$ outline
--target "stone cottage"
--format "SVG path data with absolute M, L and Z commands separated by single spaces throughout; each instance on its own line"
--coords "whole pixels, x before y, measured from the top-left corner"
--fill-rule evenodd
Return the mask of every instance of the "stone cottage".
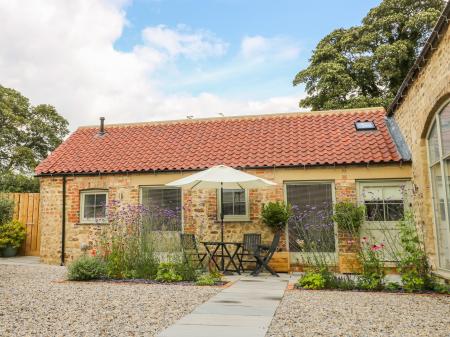
M 225 164 L 274 181 L 279 185 L 272 189 L 227 191 L 226 239 L 241 241 L 243 233 L 259 232 L 267 242 L 272 234 L 260 223 L 259 216 L 262 204 L 271 200 L 284 200 L 301 208 L 350 200 L 384 211 L 364 223 L 362 230 L 376 235 L 378 224 L 396 222 L 407 208 L 412 208 L 419 227 L 424 229 L 426 248 L 437 275 L 450 280 L 450 190 L 449 185 L 450 153 L 450 58 L 449 3 L 444 10 L 425 46 L 407 76 L 387 112 L 380 108 L 175 121 L 136 124 L 108 125 L 104 131 L 94 127 L 81 127 L 36 168 L 36 173 L 41 182 L 41 259 L 48 263 L 57 263 L 72 259 L 81 253 L 80 245 L 93 243 L 102 224 L 96 220 L 96 211 L 101 212 L 100 204 L 115 199 L 123 202 L 181 209 L 179 231 L 191 232 L 208 239 L 217 239 L 219 231 L 217 192 L 213 191 L 184 191 L 166 188 L 165 184 L 199 170 L 219 164 Z M 352 250 L 333 228 L 336 241 L 329 253 L 335 257 L 341 271 L 347 271 L 347 253 Z M 301 253 L 295 245 L 298 239 L 288 227 L 280 248 L 289 253 L 291 266 L 295 266 Z M 404 190 L 411 190 L 412 198 L 408 200 Z
M 244 233 L 261 233 L 263 241 L 270 242 L 273 234 L 260 220 L 261 206 L 268 201 L 283 200 L 301 209 L 327 207 L 340 200 L 353 200 L 384 209 L 380 216 L 365 223 L 363 230 L 376 230 L 375 223 L 396 221 L 410 205 L 403 192 L 411 176 L 410 155 L 401 136 L 395 133 L 396 127 L 394 120 L 386 117 L 384 108 L 365 109 L 190 120 L 81 127 L 36 168 L 41 184 L 41 257 L 44 262 L 55 263 L 69 261 L 81 254 L 81 245 L 94 243 L 104 223 L 104 204 L 114 199 L 126 204 L 137 204 L 174 210 L 181 209 L 179 227 L 172 230 L 195 233 L 200 240 L 219 240 L 220 229 L 218 197 L 216 190 L 182 190 L 164 185 L 196 171 L 220 164 L 231 166 L 276 182 L 276 188 L 248 190 L 224 190 L 225 240 L 242 242 Z M 337 229 L 333 226 L 330 231 L 334 241 L 325 249 L 338 262 L 341 270 L 345 270 L 347 249 L 345 240 L 338 241 Z M 291 265 L 298 265 L 300 252 L 296 244 L 299 238 L 295 232 L 288 229 L 279 249 L 289 252 Z M 364 190 L 371 191 L 377 198 L 361 199 Z M 389 210 L 400 210 L 396 215 Z

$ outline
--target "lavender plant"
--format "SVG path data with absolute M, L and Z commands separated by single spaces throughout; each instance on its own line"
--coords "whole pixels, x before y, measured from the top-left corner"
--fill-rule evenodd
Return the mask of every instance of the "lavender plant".
M 335 265 L 335 249 L 336 251 L 334 224 L 332 220 L 332 205 L 328 203 L 324 203 L 317 205 L 307 205 L 303 207 L 296 205 L 292 205 L 292 216 L 288 219 L 289 229 L 289 246 L 291 252 L 298 252 L 298 263 L 316 270 L 328 270 L 330 266 Z
M 114 278 L 142 278 L 151 279 L 155 278 L 159 263 L 164 262 L 181 263 L 181 249 L 178 236 L 178 232 L 180 228 L 180 218 L 176 211 L 156 208 L 150 209 L 142 205 L 121 204 L 120 202 L 113 200 L 106 206 L 109 226 L 103 226 L 99 246 L 99 252 L 106 262 L 108 276 Z

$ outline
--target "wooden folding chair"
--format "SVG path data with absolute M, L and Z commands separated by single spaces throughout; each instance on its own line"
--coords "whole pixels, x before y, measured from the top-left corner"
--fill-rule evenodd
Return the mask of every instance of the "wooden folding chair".
M 275 252 L 277 251 L 277 248 L 280 241 L 281 234 L 278 230 L 275 234 L 272 242 L 270 246 L 264 245 L 258 245 L 258 248 L 254 256 L 257 261 L 257 265 L 255 269 L 250 275 L 257 276 L 261 272 L 263 268 L 270 272 L 273 275 L 279 277 L 279 275 L 268 265 Z
M 207 255 L 206 253 L 199 253 L 196 238 L 194 234 L 184 233 L 180 233 L 181 246 L 183 251 L 184 258 L 186 262 L 192 262 L 196 263 L 198 268 L 204 269 L 203 261 L 204 261 Z
M 243 243 L 241 251 L 239 254 L 239 259 L 240 269 L 244 272 L 244 267 L 243 263 L 256 263 L 257 261 L 254 255 L 255 255 L 256 251 L 261 243 L 261 234 L 253 233 L 244 234 Z

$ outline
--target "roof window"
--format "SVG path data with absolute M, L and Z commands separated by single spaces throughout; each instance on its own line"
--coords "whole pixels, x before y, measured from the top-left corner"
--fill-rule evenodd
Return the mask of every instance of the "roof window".
M 356 122 L 355 123 L 355 127 L 357 131 L 364 131 L 375 130 L 377 129 L 374 122 L 372 121 L 358 121 Z

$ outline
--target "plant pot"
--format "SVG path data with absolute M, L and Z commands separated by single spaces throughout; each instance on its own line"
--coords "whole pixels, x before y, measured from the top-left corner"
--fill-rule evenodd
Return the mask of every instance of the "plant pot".
M 2 248 L 2 256 L 5 257 L 13 257 L 17 255 L 17 250 L 19 250 L 15 247 L 9 246 Z

